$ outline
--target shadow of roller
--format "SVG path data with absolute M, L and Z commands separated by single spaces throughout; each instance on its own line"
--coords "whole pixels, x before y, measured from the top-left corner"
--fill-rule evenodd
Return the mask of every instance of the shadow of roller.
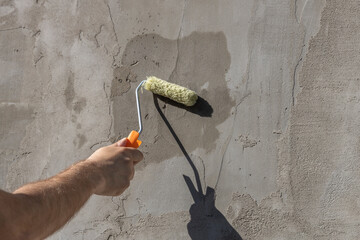
M 158 95 L 154 94 L 156 97 L 167 104 L 174 106 L 178 108 L 184 109 L 190 112 L 198 115 L 202 117 L 212 117 L 213 109 L 209 103 L 204 99 L 202 97 L 198 96 L 198 99 L 195 105 L 190 107 L 184 105 L 180 103 L 174 101 L 168 98 Z
M 182 108 L 204 117 L 211 117 L 213 110 L 209 103 L 205 99 L 199 98 L 197 103 L 192 107 L 188 107 L 184 106 L 166 98 L 153 94 L 153 98 L 155 107 L 174 138 L 185 157 L 185 158 L 190 165 L 194 173 L 197 191 L 192 181 L 188 176 L 184 175 L 183 176 L 194 202 L 189 211 L 191 218 L 190 222 L 187 225 L 188 233 L 192 240 L 217 240 L 221 239 L 232 240 L 242 240 L 241 236 L 236 231 L 227 220 L 223 214 L 215 207 L 215 191 L 213 188 L 207 187 L 205 195 L 203 192 L 198 171 L 189 155 L 159 106 L 158 98 L 171 105 Z M 201 112 L 201 107 L 204 107 Z

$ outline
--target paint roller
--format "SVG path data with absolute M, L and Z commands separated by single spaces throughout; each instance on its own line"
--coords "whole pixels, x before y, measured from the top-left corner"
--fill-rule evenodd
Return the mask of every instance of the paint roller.
M 193 91 L 184 87 L 165 81 L 153 76 L 151 76 L 141 82 L 138 86 L 135 91 L 137 108 L 139 125 L 139 131 L 132 130 L 127 139 L 126 147 L 138 148 L 142 142 L 138 138 L 142 131 L 142 122 L 140 106 L 139 98 L 138 94 L 139 90 L 142 86 L 147 90 L 182 104 L 186 106 L 193 106 L 196 102 L 198 98 L 197 94 Z

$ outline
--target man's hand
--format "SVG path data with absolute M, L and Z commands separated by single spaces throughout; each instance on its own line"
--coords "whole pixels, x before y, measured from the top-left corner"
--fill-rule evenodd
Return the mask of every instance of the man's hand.
M 94 166 L 95 166 L 99 173 L 101 177 L 101 181 L 95 189 L 94 193 L 99 195 L 116 196 L 121 194 L 125 189 L 129 187 L 130 183 L 134 176 L 134 166 L 143 159 L 142 153 L 136 149 L 132 148 L 125 148 L 126 140 L 127 139 L 123 139 L 116 143 L 106 147 L 101 148 L 96 151 L 86 160 Z
M 134 176 L 134 165 L 143 159 L 141 152 L 133 148 L 125 148 L 126 140 L 124 139 L 109 146 L 101 148 L 96 151 L 86 160 L 73 165 L 68 169 L 49 179 L 28 184 L 20 188 L 13 193 L 4 192 L 0 190 L 0 206 L 7 206 L 5 207 L 0 207 L 0 239 L 43 239 L 60 228 L 79 210 L 92 194 L 107 195 L 115 196 L 121 194 L 129 185 L 131 180 Z

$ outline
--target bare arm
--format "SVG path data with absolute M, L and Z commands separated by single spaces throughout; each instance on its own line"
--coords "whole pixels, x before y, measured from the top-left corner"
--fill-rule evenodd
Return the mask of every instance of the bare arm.
M 107 195 L 115 196 L 120 194 L 129 186 L 130 182 L 134 175 L 134 164 L 142 160 L 142 155 L 138 150 L 124 147 L 125 141 L 123 140 L 118 143 L 110 146 L 99 149 L 86 160 L 78 163 L 61 173 L 49 179 L 42 181 L 29 184 L 20 188 L 13 193 L 8 193 L 0 190 L 0 239 L 42 239 L 48 236 L 60 228 L 79 210 L 92 194 Z

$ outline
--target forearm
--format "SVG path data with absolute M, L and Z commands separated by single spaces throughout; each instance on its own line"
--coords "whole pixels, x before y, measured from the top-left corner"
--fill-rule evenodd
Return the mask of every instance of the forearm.
M 81 207 L 93 193 L 96 186 L 96 182 L 101 180 L 96 178 L 97 174 L 90 174 L 97 170 L 87 162 L 80 162 L 61 173 L 47 180 L 29 184 L 24 186 L 17 190 L 12 194 L 7 193 L 4 199 L 0 199 L 6 201 L 5 205 L 1 202 L 2 206 L 12 205 L 8 208 L 16 211 L 4 212 L 5 224 L 12 231 L 13 237 L 21 239 L 40 239 L 44 238 L 63 226 Z

